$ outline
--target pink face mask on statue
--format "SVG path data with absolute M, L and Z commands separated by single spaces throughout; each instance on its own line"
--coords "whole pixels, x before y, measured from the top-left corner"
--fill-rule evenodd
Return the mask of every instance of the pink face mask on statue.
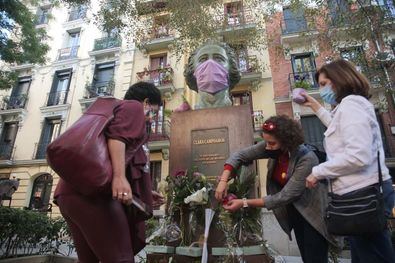
M 218 63 L 211 59 L 209 59 L 198 66 L 195 70 L 194 75 L 196 79 L 198 88 L 199 91 L 208 92 L 206 93 L 214 94 L 218 92 L 228 88 L 229 84 L 228 77 L 228 70 L 222 65 Z

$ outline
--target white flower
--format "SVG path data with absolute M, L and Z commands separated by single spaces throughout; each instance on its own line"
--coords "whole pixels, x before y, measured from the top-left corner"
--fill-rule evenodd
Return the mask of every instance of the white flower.
M 191 203 L 192 204 L 203 204 L 207 203 L 208 199 L 208 192 L 205 186 L 203 188 L 195 192 L 189 196 L 184 199 L 184 203 L 187 204 Z

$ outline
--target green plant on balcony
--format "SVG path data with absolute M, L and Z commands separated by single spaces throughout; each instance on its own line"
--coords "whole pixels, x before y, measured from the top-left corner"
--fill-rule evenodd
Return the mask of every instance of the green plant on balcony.
M 311 90 L 313 88 L 311 84 L 311 83 L 308 82 L 304 80 L 298 80 L 294 82 L 294 87 L 297 88 L 301 88 L 307 90 Z

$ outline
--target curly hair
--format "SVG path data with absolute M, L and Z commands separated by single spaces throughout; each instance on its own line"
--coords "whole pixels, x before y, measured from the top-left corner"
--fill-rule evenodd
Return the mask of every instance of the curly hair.
M 160 90 L 152 83 L 146 82 L 138 82 L 132 85 L 131 85 L 127 91 L 124 96 L 124 100 L 136 100 L 142 102 L 147 98 L 148 98 L 149 102 L 150 103 L 154 105 L 161 105 L 162 101 Z
M 231 47 L 225 43 L 209 41 L 204 44 L 200 46 L 192 52 L 189 57 L 187 66 L 184 71 L 184 76 L 186 80 L 188 87 L 194 91 L 198 92 L 197 84 L 196 79 L 193 74 L 195 70 L 194 63 L 194 58 L 200 49 L 207 45 L 215 45 L 220 47 L 224 49 L 227 55 L 229 62 L 230 67 L 229 68 L 229 90 L 233 89 L 240 80 L 241 76 L 238 67 L 235 53 Z
M 263 129 L 264 133 L 274 136 L 278 140 L 282 146 L 284 148 L 291 152 L 297 149 L 299 145 L 304 143 L 304 137 L 302 128 L 300 124 L 286 115 L 281 115 L 277 116 L 273 116 L 267 119 L 264 123 L 269 125 L 274 124 L 274 128 L 271 130 Z

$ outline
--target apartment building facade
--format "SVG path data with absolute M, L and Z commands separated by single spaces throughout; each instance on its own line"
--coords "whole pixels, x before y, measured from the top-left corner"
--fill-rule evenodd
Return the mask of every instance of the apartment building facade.
M 152 17 L 153 24 L 145 42 L 138 48 L 115 31 L 103 32 L 96 27 L 91 19 L 97 5 L 92 1 L 91 9 L 83 6 L 73 7 L 44 5 L 30 10 L 37 15 L 37 27 L 45 27 L 50 37 L 49 42 L 51 49 L 47 55 L 49 61 L 44 65 L 13 65 L 11 69 L 18 73 L 18 82 L 11 90 L 2 92 L 2 101 L 0 111 L 1 120 L 0 151 L 0 179 L 16 178 L 20 180 L 20 185 L 12 200 L 3 201 L 3 205 L 50 213 L 54 216 L 60 215 L 56 206 L 52 206 L 53 193 L 59 178 L 46 163 L 45 154 L 46 146 L 78 119 L 87 107 L 99 96 L 113 96 L 121 99 L 128 87 L 138 81 L 151 81 L 161 90 L 164 101 L 151 125 L 149 142 L 151 173 L 154 189 L 164 191 L 164 180 L 168 174 L 171 118 L 167 113 L 179 106 L 185 97 L 193 107 L 197 94 L 187 88 L 183 74 L 188 55 L 187 53 L 178 61 L 172 49 L 172 43 L 178 34 L 167 29 L 167 14 L 162 12 L 161 7 L 143 15 Z M 237 60 L 242 76 L 240 83 L 232 91 L 233 105 L 249 104 L 251 108 L 251 117 L 254 121 L 254 129 L 258 139 L 260 127 L 264 119 L 275 114 L 274 96 L 270 71 L 261 71 L 258 64 L 269 64 L 269 52 L 250 50 L 241 44 L 237 51 Z M 221 32 L 249 30 L 255 26 L 248 10 L 243 8 L 243 1 L 223 1 L 224 20 Z M 265 186 L 266 162 L 258 161 L 258 168 L 260 179 L 256 187 L 264 192 Z M 220 33 L 219 40 L 226 42 L 227 35 Z M 146 5 L 165 1 L 142 1 Z

